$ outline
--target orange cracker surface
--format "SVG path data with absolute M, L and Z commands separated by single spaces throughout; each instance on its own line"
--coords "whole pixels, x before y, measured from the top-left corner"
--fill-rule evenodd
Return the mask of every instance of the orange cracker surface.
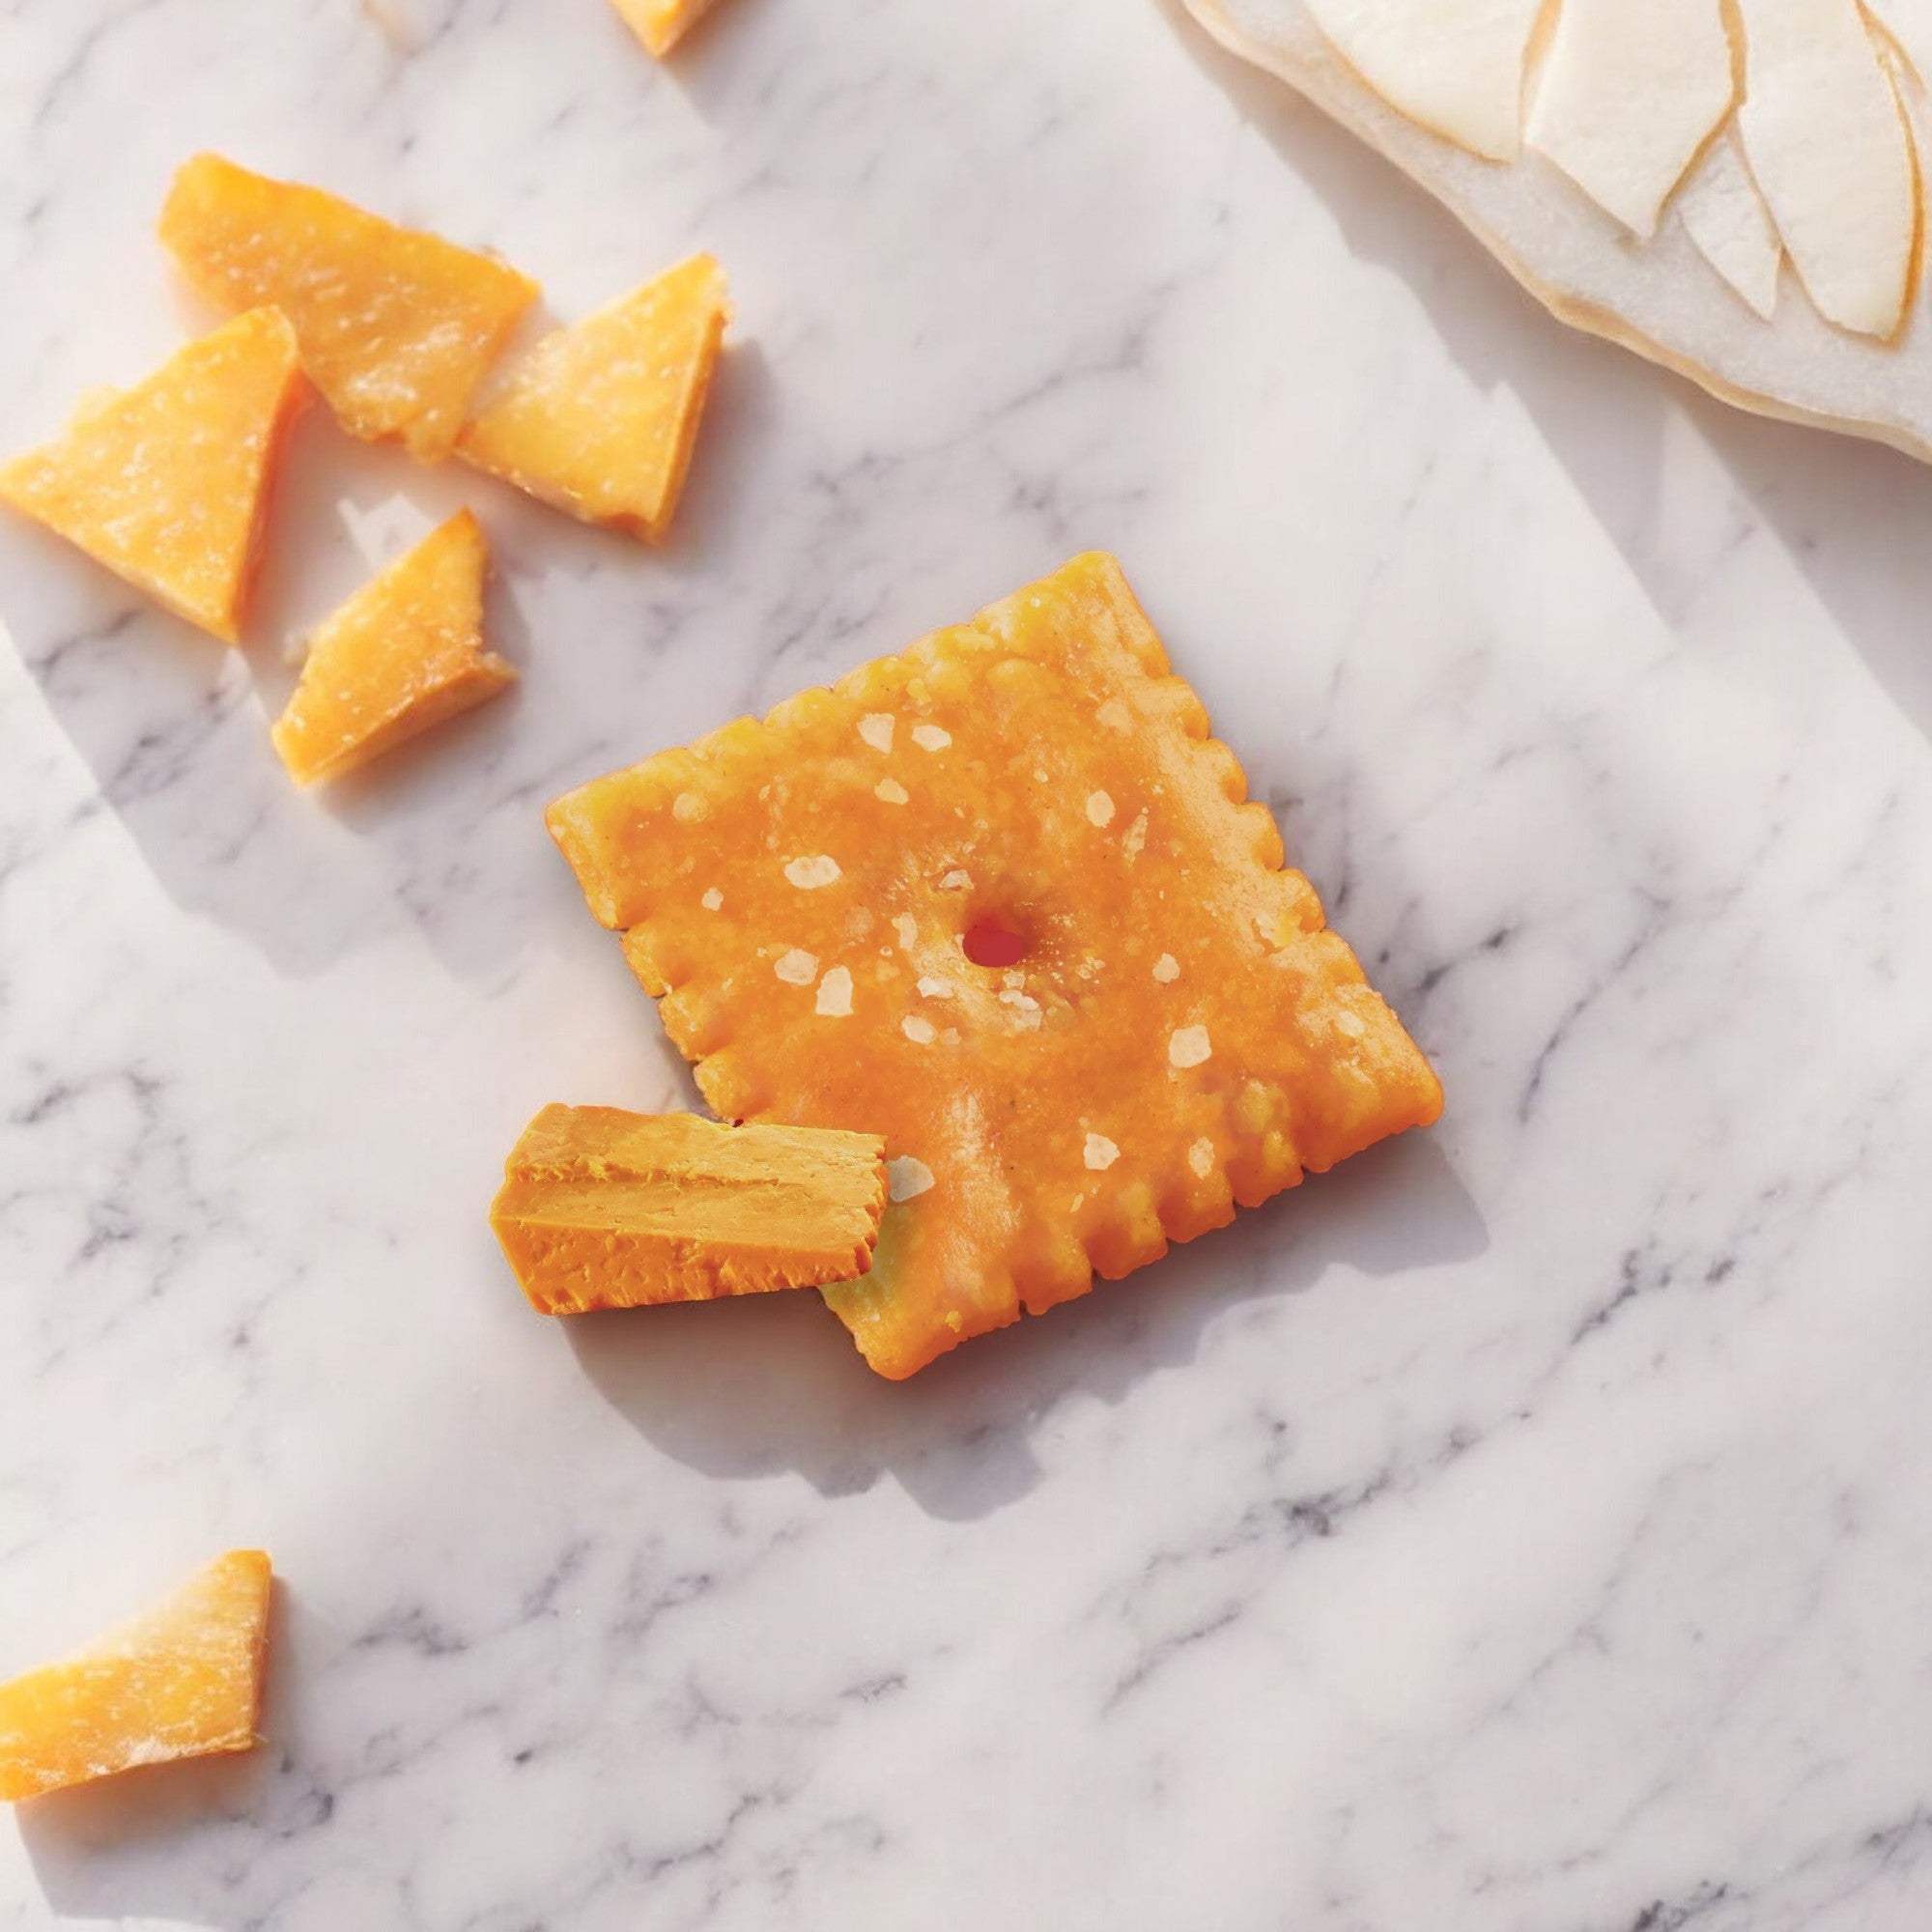
M 270 1579 L 270 1559 L 260 1550 L 235 1550 L 208 1564 L 163 1604 L 86 1650 L 0 1686 L 0 1800 L 15 1801 L 134 1768 L 189 1756 L 245 1750 L 254 1745 L 268 1635 Z
M 611 0 L 617 12 L 654 57 L 663 58 L 713 6 L 716 0 Z
M 1188 686 L 1175 675 L 1113 558 L 1090 554 L 959 625 L 682 749 L 584 785 L 553 805 L 548 820 L 599 919 L 611 927 L 722 1118 L 845 1127 L 885 1136 L 893 1192 L 870 1274 L 824 1291 L 874 1370 L 900 1378 L 953 1346 L 1116 1278 L 1389 1134 L 1435 1120 L 1442 1097 L 1435 1076 L 1284 857 L 1278 832 Z
M 539 290 L 536 283 L 495 258 L 381 218 L 316 187 L 264 178 L 213 154 L 202 154 L 178 169 L 160 217 L 160 236 L 199 293 L 227 309 L 272 303 L 286 313 L 295 328 L 307 371 L 345 429 L 367 440 L 400 439 L 419 458 L 443 456 L 452 445 L 474 390 Z
M 698 254 L 584 320 L 540 340 L 511 365 L 459 440 L 459 453 L 469 461 L 581 519 L 656 541 L 662 537 L 681 494 L 728 313 L 724 273 L 713 257 Z
M 0 469 L 0 498 L 43 524 L 191 623 L 229 642 L 238 641 L 256 570 L 271 486 L 287 432 L 306 394 L 295 336 L 285 319 L 272 309 L 256 309 L 189 344 L 134 387 L 90 400 L 62 438 Z
M 272 743 L 292 776 L 304 786 L 334 778 L 493 696 L 516 678 L 513 667 L 482 646 L 482 624 L 487 545 L 481 526 L 467 509 L 443 523 L 362 587 L 319 627 L 310 640 L 298 682 L 271 731 Z

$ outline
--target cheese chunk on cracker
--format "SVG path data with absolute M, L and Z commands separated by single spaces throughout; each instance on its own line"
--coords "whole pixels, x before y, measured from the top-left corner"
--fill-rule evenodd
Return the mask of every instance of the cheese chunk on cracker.
M 888 1190 L 883 1140 L 866 1133 L 766 1125 L 725 1126 L 690 1114 L 645 1116 L 611 1108 L 551 1105 L 531 1122 L 509 1157 L 504 1184 L 492 1208 L 492 1225 L 526 1295 L 539 1312 L 561 1315 L 819 1286 L 863 1274 L 869 1266 Z
M 904 1378 L 952 1347 L 1118 1277 L 1387 1135 L 1435 1119 L 1437 1079 L 1283 855 L 1277 828 L 1162 650 L 1113 558 L 1093 554 L 953 628 L 702 740 L 581 787 L 553 806 L 549 822 L 600 921 L 623 932 L 625 952 L 721 1117 L 881 1133 L 903 1188 L 895 1184 L 870 1274 L 825 1292 L 876 1371 Z M 787 873 L 800 854 L 831 860 L 808 891 Z M 819 990 L 842 967 L 835 1011 Z

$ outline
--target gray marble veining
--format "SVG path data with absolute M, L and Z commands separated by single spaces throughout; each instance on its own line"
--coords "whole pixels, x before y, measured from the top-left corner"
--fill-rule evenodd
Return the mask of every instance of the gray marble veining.
M 43 1802 L 0 1828 L 0 1924 L 464 1932 L 808 1927 L 1279 1928 L 1300 1932 L 1917 1932 L 1932 1919 L 1932 1225 L 1923 1172 L 1932 1134 L 1932 477 L 1895 456 L 1743 418 L 1550 322 L 1376 158 L 1212 51 L 1169 4 L 730 0 L 671 69 L 654 68 L 596 0 L 11 0 L 0 16 L 0 427 L 11 449 L 51 431 L 82 389 L 144 371 L 191 321 L 150 231 L 170 168 L 208 146 L 505 252 L 572 315 L 698 245 L 726 263 L 740 319 L 673 543 L 658 554 L 582 530 L 484 482 L 303 429 L 276 520 L 262 635 L 298 632 L 412 531 L 468 500 L 497 543 L 495 624 L 521 689 L 333 799 L 296 796 L 265 735 L 292 673 L 273 646 L 224 653 L 12 521 L 0 551 L 0 1673 L 40 1662 L 223 1546 L 264 1543 L 286 1580 L 263 1751 Z M 501 1153 L 542 1101 L 675 1102 L 686 1079 L 541 829 L 551 795 L 959 617 L 1089 545 L 1114 549 L 1335 917 L 1444 1072 L 1449 1114 L 1121 1285 L 888 1386 L 808 1296 L 557 1327 L 526 1311 L 482 1222 Z

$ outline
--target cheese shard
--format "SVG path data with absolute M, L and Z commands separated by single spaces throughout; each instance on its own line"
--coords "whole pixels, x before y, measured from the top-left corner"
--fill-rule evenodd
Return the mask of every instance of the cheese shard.
M 0 1800 L 14 1802 L 133 1768 L 192 1756 L 247 1750 L 255 1744 L 267 1642 L 271 1576 L 269 1557 L 257 1549 L 228 1551 L 196 1574 L 168 1601 L 75 1656 L 0 1685 Z
M 1746 155 L 1805 291 L 1825 319 L 1852 332 L 1889 341 L 1900 327 L 1911 287 L 1918 222 L 1918 189 L 1907 124 L 1855 0 L 1738 0 L 1747 43 L 1746 95 L 1738 115 Z
M 271 180 L 207 153 L 185 162 L 176 174 L 160 218 L 159 233 L 192 284 L 205 298 L 228 309 L 273 303 L 287 314 L 297 333 L 307 371 L 346 430 L 368 440 L 399 440 L 425 460 L 448 453 L 476 386 L 539 292 L 537 284 L 497 259 L 384 220 L 316 187 Z
M 277 311 L 257 308 L 188 345 L 144 381 L 85 405 L 64 437 L 0 468 L 0 498 L 41 523 L 189 622 L 231 643 L 238 641 L 257 566 L 269 500 L 284 439 L 306 395 L 294 332 Z
M 1709 264 L 1756 314 L 1769 322 L 1775 313 L 1782 250 L 1775 225 L 1728 129 L 1707 152 L 1678 193 L 1677 213 L 1692 242 Z
M 1639 238 L 1654 234 L 1662 206 L 1732 104 L 1735 85 L 1731 49 L 1719 0 L 1564 0 L 1525 130 L 1527 145 L 1548 156 L 1609 213 Z
M 458 441 L 464 459 L 584 521 L 658 541 L 664 535 L 682 490 L 729 311 L 723 271 L 712 257 L 700 253 L 580 323 L 543 338 L 512 363 Z
M 488 549 L 475 517 L 464 510 L 435 530 L 353 596 L 313 635 L 297 687 L 271 731 L 272 743 L 293 777 L 303 786 L 333 779 L 493 696 L 515 678 L 514 668 L 482 645 L 482 599 Z
M 1497 160 L 1511 160 L 1519 154 L 1524 63 L 1545 0 L 1307 0 L 1308 11 L 1328 40 L 1375 92 L 1416 123 L 1479 156 Z
M 612 0 L 617 12 L 654 57 L 663 58 L 701 17 L 707 14 L 716 0 Z
M 506 1179 L 492 1208 L 492 1225 L 527 1296 L 539 1312 L 558 1315 L 835 1284 L 868 1270 L 888 1189 L 882 1138 L 822 1127 L 725 1126 L 688 1113 L 647 1117 L 611 1108 L 550 1105 L 529 1123 L 506 1163 Z

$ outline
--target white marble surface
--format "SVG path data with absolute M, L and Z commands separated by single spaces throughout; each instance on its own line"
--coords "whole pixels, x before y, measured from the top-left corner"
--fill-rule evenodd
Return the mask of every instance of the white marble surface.
M 508 252 L 571 314 L 697 244 L 727 263 L 742 318 L 675 543 L 659 555 L 582 531 L 479 483 L 303 432 L 266 595 L 267 634 L 308 622 L 408 530 L 468 499 L 498 541 L 500 631 L 523 690 L 333 802 L 291 793 L 263 728 L 290 675 L 272 647 L 228 656 L 26 530 L 0 540 L 0 1672 L 40 1661 L 225 1545 L 263 1542 L 287 1580 L 263 1751 L 42 1802 L 0 1828 L 0 1922 L 341 1932 L 637 1932 L 637 1928 L 1284 1928 L 1286 1932 L 1915 1932 L 1932 1922 L 1932 477 L 1893 455 L 1744 419 L 1547 320 L 1419 196 L 1153 1 L 729 0 L 671 71 L 654 70 L 594 0 L 11 0 L 0 13 L 0 422 L 9 447 L 50 430 L 81 388 L 141 372 L 183 327 L 150 226 L 171 165 L 209 145 Z M 567 783 L 902 643 L 1094 544 L 1116 550 L 1345 929 L 1444 1071 L 1448 1117 L 1092 1299 L 888 1386 L 808 1296 L 563 1328 L 526 1313 L 482 1222 L 498 1158 L 547 1098 L 654 1105 L 686 1092 L 650 1012 L 542 833 L 539 806 Z

